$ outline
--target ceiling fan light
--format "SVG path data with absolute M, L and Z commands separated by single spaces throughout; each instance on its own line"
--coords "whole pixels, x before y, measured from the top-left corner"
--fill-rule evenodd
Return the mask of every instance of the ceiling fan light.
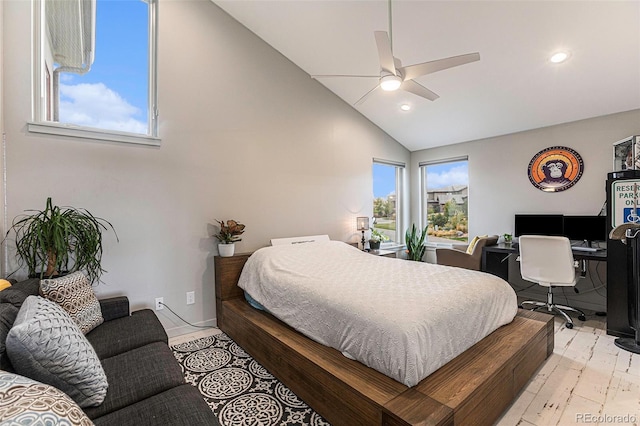
M 567 60 L 569 56 L 569 53 L 564 51 L 560 51 L 555 53 L 550 57 L 550 61 L 553 63 L 561 63 Z
M 382 90 L 389 91 L 394 91 L 398 89 L 401 85 L 402 81 L 400 77 L 393 75 L 387 75 L 380 78 L 380 86 Z

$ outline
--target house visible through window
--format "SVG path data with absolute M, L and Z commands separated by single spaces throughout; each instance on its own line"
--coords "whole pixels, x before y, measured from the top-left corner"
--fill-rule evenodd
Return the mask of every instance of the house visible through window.
M 419 164 L 421 172 L 421 189 L 423 213 L 423 224 L 428 224 L 428 242 L 435 242 L 468 241 L 468 198 L 469 192 L 468 159 L 463 158 L 439 162 L 427 162 Z
M 34 0 L 39 12 L 37 17 L 38 29 L 39 54 L 36 61 L 36 100 L 34 122 L 55 128 L 96 130 L 102 133 L 125 134 L 157 137 L 156 68 L 156 0 L 60 0 L 54 1 Z M 37 127 L 31 131 L 43 131 Z
M 373 206 L 373 212 L 374 218 L 372 228 L 389 238 L 385 243 L 402 243 L 402 234 L 403 230 L 401 220 L 402 216 L 401 211 L 402 183 L 405 164 L 388 161 L 374 159 L 373 168 L 373 191 L 374 195 Z

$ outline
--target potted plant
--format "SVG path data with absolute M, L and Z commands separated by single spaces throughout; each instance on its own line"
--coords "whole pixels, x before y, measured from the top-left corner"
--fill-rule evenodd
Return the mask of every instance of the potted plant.
M 512 234 L 506 233 L 502 235 L 504 236 L 503 237 L 505 245 L 510 246 L 512 243 L 512 238 L 513 240 Z
M 83 270 L 91 283 L 97 282 L 104 271 L 101 266 L 102 246 L 102 231 L 110 229 L 116 232 L 111 223 L 93 215 L 88 210 L 69 207 L 62 207 L 54 206 L 50 197 L 46 201 L 46 210 L 26 210 L 32 214 L 24 214 L 15 218 L 7 232 L 6 238 L 12 230 L 16 237 L 16 255 L 19 259 L 21 267 L 26 265 L 30 277 L 52 277 Z
M 214 235 L 219 241 L 218 247 L 219 253 L 221 257 L 229 257 L 233 256 L 235 249 L 235 242 L 242 241 L 238 236 L 244 233 L 245 225 L 239 223 L 234 220 L 228 220 L 226 224 L 222 221 L 216 220 L 220 226 L 220 230 L 218 234 Z
M 424 241 L 427 235 L 427 226 L 422 232 L 417 228 L 415 224 L 413 224 L 411 229 L 407 229 L 405 236 L 406 243 L 407 249 L 407 259 L 415 261 L 422 261 L 425 251 Z
M 369 244 L 370 250 L 379 250 L 380 248 L 381 243 L 386 241 L 389 240 L 389 237 L 385 235 L 375 228 L 373 228 L 371 232 L 371 235 L 369 240 Z

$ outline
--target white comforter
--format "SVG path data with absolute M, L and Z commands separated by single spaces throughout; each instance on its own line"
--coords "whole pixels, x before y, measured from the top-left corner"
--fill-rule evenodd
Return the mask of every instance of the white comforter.
M 258 250 L 247 260 L 238 285 L 275 316 L 317 342 L 332 347 L 374 369 L 408 386 L 413 386 L 499 327 L 512 321 L 517 311 L 516 294 L 507 282 L 492 275 L 463 269 L 370 255 L 342 242 L 333 242 L 269 247 Z

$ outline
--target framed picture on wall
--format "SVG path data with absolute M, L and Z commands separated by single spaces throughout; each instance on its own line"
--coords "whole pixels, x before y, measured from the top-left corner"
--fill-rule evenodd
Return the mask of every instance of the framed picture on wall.
M 537 153 L 531 160 L 528 167 L 527 172 L 530 182 L 538 189 L 545 192 L 560 192 L 572 187 L 578 182 L 584 171 L 584 163 L 579 153 L 571 148 L 562 146 L 554 146 L 545 149 Z
M 640 169 L 640 136 L 631 136 L 613 144 L 613 171 L 619 171 L 631 169 Z

